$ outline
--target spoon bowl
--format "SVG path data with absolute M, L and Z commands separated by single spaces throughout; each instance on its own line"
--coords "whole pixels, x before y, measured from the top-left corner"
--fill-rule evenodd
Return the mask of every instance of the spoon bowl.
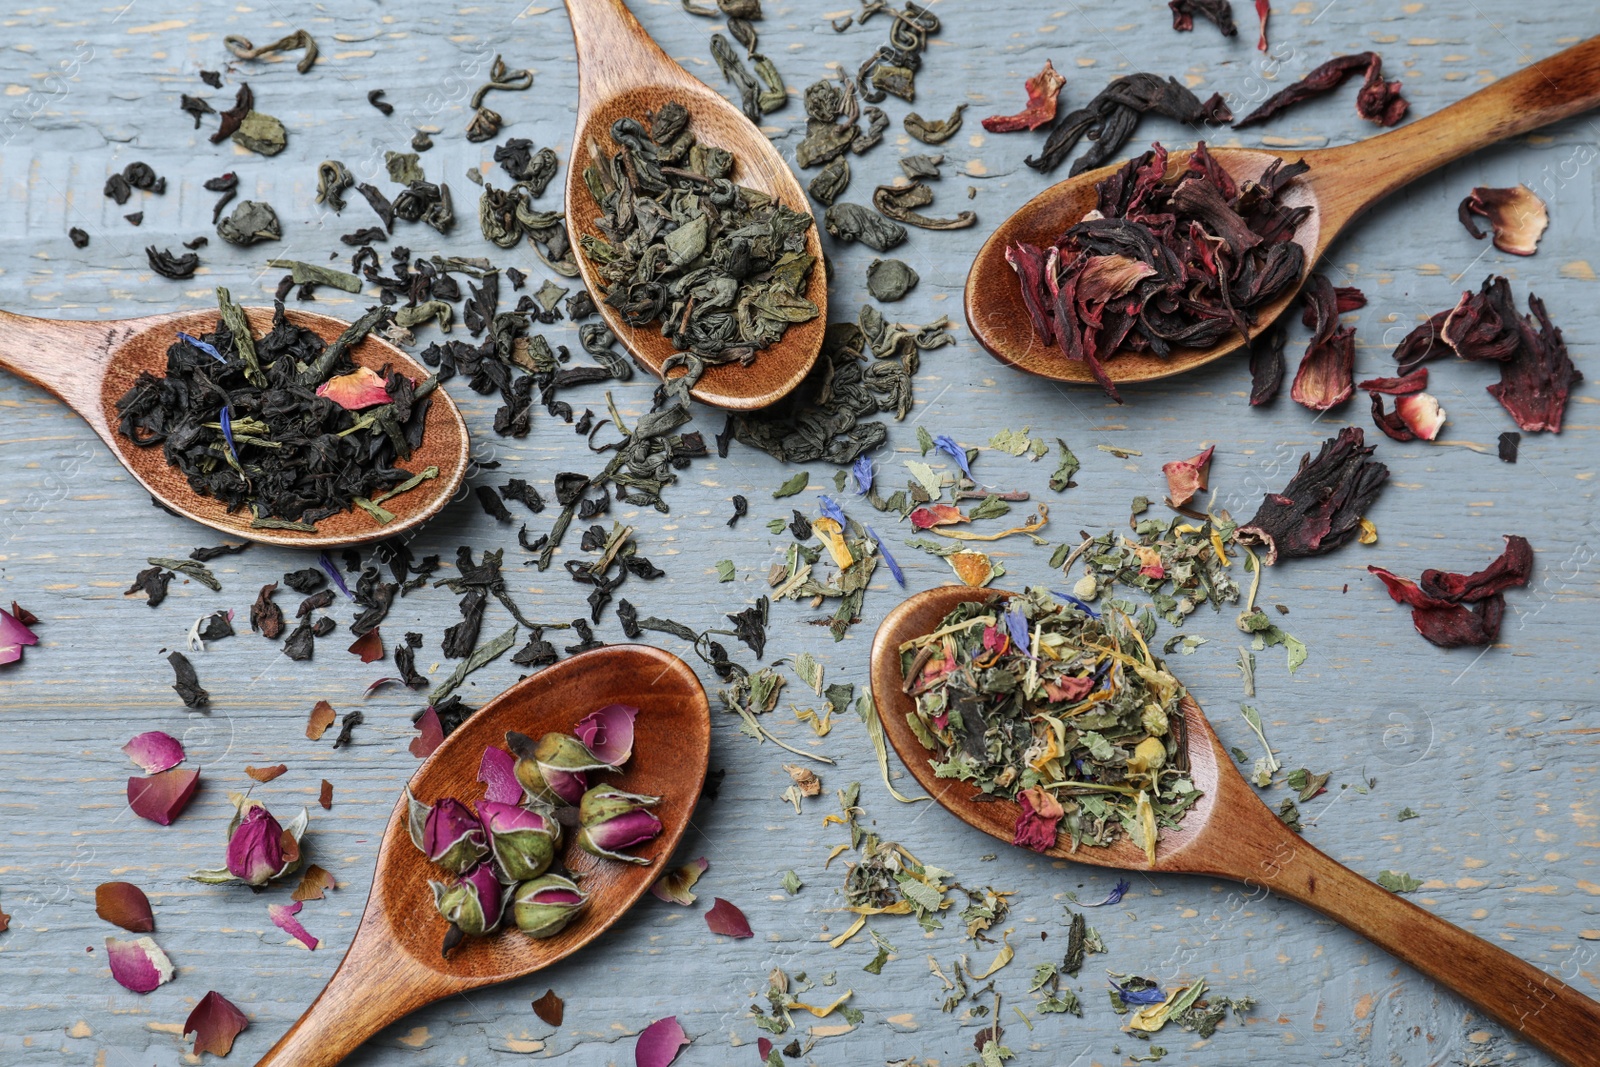
M 1351 145 L 1304 151 L 1207 146 L 1209 151 L 1239 182 L 1256 179 L 1274 160 L 1305 161 L 1311 169 L 1284 188 L 1278 199 L 1287 206 L 1309 205 L 1313 210 L 1293 236 L 1306 253 L 1302 284 L 1319 266 L 1330 245 L 1358 215 L 1418 177 L 1478 149 L 1600 105 L 1600 40 L 1598 36 L 1529 66 L 1440 111 L 1388 133 Z M 1042 246 L 1051 244 L 1096 205 L 1095 184 L 1114 173 L 1121 164 L 1103 167 L 1062 181 L 1041 192 L 1000 225 L 980 249 L 970 269 L 964 293 L 964 311 L 974 338 L 998 361 L 1044 378 L 1079 384 L 1097 384 L 1085 363 L 1072 359 L 1034 335 L 1016 275 L 1004 257 L 1007 246 L 1018 239 Z M 1206 349 L 1176 348 L 1169 357 L 1120 350 L 1102 361 L 1108 378 L 1118 385 L 1158 380 L 1222 359 L 1244 347 L 1247 340 L 1236 333 Z M 1299 285 L 1255 310 L 1250 337 L 1263 333 L 1294 302 Z M 1187 164 L 1191 151 L 1171 151 L 1167 177 Z
M 566 226 L 583 280 L 608 327 L 635 358 L 660 378 L 665 361 L 678 350 L 656 325 L 630 327 L 603 298 L 602 280 L 578 245 L 582 235 L 602 236 L 595 222 L 602 213 L 582 176 L 587 166 L 615 151 L 609 130 L 619 118 L 639 118 L 671 102 L 681 103 L 689 112 L 689 127 L 698 141 L 728 150 L 736 157 L 735 182 L 776 198 L 791 209 L 809 213 L 809 204 L 799 182 L 767 137 L 739 110 L 668 57 L 646 33 L 621 0 L 568 0 L 580 70 L 577 117 L 565 187 Z M 815 260 L 805 296 L 819 309 L 816 318 L 791 325 L 775 345 L 759 352 L 749 366 L 733 363 L 708 367 L 690 393 L 698 401 L 728 410 L 752 410 L 769 406 L 786 396 L 807 376 L 819 356 L 827 319 L 827 283 L 817 225 L 807 231 L 806 247 Z
M 1447 988 L 1559 1060 L 1574 1067 L 1594 1063 L 1593 1050 L 1600 1045 L 1600 1006 L 1549 974 L 1381 888 L 1328 857 L 1287 827 L 1263 802 L 1237 770 L 1193 697 L 1184 697 L 1181 741 L 1192 781 L 1205 795 L 1182 817 L 1178 830 L 1161 830 L 1154 864 L 1126 837 L 1105 848 L 1085 845 L 1073 851 L 1058 842 L 1046 854 L 1084 864 L 1130 870 L 1201 874 L 1241 881 L 1253 891 L 1267 890 L 1309 906 L 1344 925 Z M 915 702 L 904 692 L 900 650 L 904 643 L 937 630 L 942 619 L 961 603 L 1001 603 L 1012 594 L 950 585 L 916 594 L 889 613 L 875 634 L 871 652 L 871 690 L 885 735 L 915 780 L 938 803 L 967 824 L 1004 841 L 1012 841 L 1020 806 L 1009 800 L 981 800 L 975 785 L 936 775 L 930 756 L 907 724 Z
M 590 711 L 615 702 L 639 707 L 633 756 L 619 773 L 604 778 L 629 791 L 662 797 L 654 811 L 664 825 L 660 836 L 633 851 L 650 862 L 639 866 L 595 857 L 577 848 L 570 833 L 561 858 L 590 897 L 588 906 L 562 931 L 551 938 L 533 939 L 512 926 L 487 937 L 466 939 L 446 957 L 440 952 L 447 925 L 435 910 L 429 881 L 448 878 L 416 849 L 407 829 L 408 804 L 401 795 L 385 829 L 366 909 L 349 951 L 325 989 L 297 1023 L 260 1062 L 257 1067 L 333 1067 L 383 1027 L 423 1005 L 454 994 L 532 974 L 578 951 L 610 928 L 660 875 L 687 828 L 704 782 L 710 746 L 709 704 L 693 669 L 672 654 L 644 645 L 620 645 L 594 650 L 557 663 L 511 687 L 461 724 L 413 775 L 409 786 L 417 799 L 429 804 L 450 795 L 472 804 L 484 793 L 476 775 L 486 746 L 504 747 L 508 729 L 537 737 L 549 731 L 567 732 Z
M 384 503 L 396 519 L 383 526 L 364 510 L 356 507 L 317 522 L 317 532 L 253 528 L 249 511 L 230 512 L 218 499 L 194 493 L 181 471 L 168 464 L 161 446 L 141 447 L 119 432 L 116 404 L 143 371 L 165 376 L 167 350 L 182 331 L 198 337 L 217 328 L 218 312 L 214 309 L 99 322 L 36 319 L 0 311 L 0 367 L 47 389 L 83 417 L 140 484 L 169 510 L 233 537 L 294 548 L 323 548 L 371 543 L 408 532 L 439 512 L 461 486 L 468 462 L 468 434 L 459 409 L 442 388 L 434 391 L 420 446 L 403 465 L 413 473 L 437 465 L 440 475 Z M 417 382 L 432 373 L 394 345 L 370 335 L 350 352 L 354 362 L 380 372 L 386 363 Z M 290 309 L 286 318 L 331 343 L 348 325 L 329 316 Z M 245 313 L 257 337 L 271 329 L 274 311 L 265 307 L 247 307 Z

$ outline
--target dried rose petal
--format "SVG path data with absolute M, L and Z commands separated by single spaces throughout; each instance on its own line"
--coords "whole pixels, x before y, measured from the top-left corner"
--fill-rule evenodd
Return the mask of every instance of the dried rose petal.
M 379 628 L 375 627 L 358 637 L 347 650 L 351 653 L 358 656 L 364 664 L 380 660 L 384 657 L 385 653 Z
M 21 660 L 23 646 L 37 645 L 38 639 L 27 625 L 16 616 L 0 607 L 0 666 Z
M 918 530 L 925 530 L 937 526 L 962 523 L 970 521 L 956 506 L 948 504 L 934 504 L 917 508 L 911 512 L 910 519 L 914 528 Z
M 636 1046 L 636 1067 L 668 1067 L 677 1057 L 682 1049 L 692 1043 L 674 1016 L 654 1021 L 640 1033 Z
M 368 367 L 363 366 L 349 374 L 331 377 L 316 389 L 316 395 L 328 398 L 348 410 L 358 410 L 390 402 L 391 398 L 385 386 L 385 378 Z
M 1267 549 L 1266 564 L 1271 565 L 1281 558 L 1300 558 L 1322 554 L 1344 545 L 1360 532 L 1359 520 L 1377 496 L 1389 474 L 1387 466 L 1370 458 L 1375 448 L 1365 445 L 1363 432 L 1358 427 L 1346 427 L 1336 437 L 1325 441 L 1314 460 L 1308 453 L 1282 493 L 1266 495 L 1256 515 L 1236 531 L 1236 539 L 1247 545 L 1264 545 Z
M 311 711 L 306 728 L 306 738 L 318 741 L 328 728 L 336 721 L 337 713 L 330 703 L 325 700 L 318 700 Z
M 135 777 L 127 780 L 127 796 L 130 807 L 138 816 L 163 825 L 170 825 L 189 803 L 198 787 L 199 769 L 172 768 L 143 778 Z
M 480 766 L 477 780 L 485 785 L 484 800 L 491 803 L 520 804 L 524 798 L 524 791 L 514 772 L 515 760 L 506 750 L 491 746 L 485 748 Z
M 1214 450 L 1212 445 L 1190 459 L 1170 462 L 1163 465 L 1162 470 L 1168 480 L 1170 503 L 1175 507 L 1182 507 L 1192 499 L 1196 492 L 1206 490 L 1210 464 Z
M 319 797 L 319 804 L 326 810 L 331 810 L 333 795 L 333 786 L 327 779 L 321 781 Z
M 118 983 L 133 992 L 147 994 L 174 977 L 174 967 L 164 951 L 149 936 L 130 941 L 122 941 L 108 936 L 105 941 L 108 962 L 112 976 Z
M 122 751 L 148 774 L 164 771 L 176 766 L 183 761 L 185 755 L 183 747 L 178 740 L 161 731 L 150 731 L 136 736 L 122 747 Z
M 195 1034 L 194 1054 L 197 1058 L 202 1051 L 218 1056 L 228 1055 L 238 1034 L 248 1026 L 248 1019 L 239 1009 L 217 992 L 211 990 L 199 1002 L 186 1019 L 183 1029 L 184 1036 Z
M 592 712 L 577 723 L 572 732 L 600 759 L 613 767 L 619 767 L 631 757 L 634 735 L 634 722 L 639 713 L 639 708 L 621 704 L 611 704 Z
M 419 734 L 410 742 L 409 749 L 412 755 L 420 759 L 428 758 L 443 742 L 444 735 L 441 723 L 434 707 L 430 705 L 419 717 L 415 724 Z
M 246 774 L 258 783 L 266 783 L 272 781 L 286 773 L 288 769 L 285 763 L 271 766 L 263 767 L 246 766 Z
M 1381 377 L 1364 380 L 1358 383 L 1358 387 L 1370 393 L 1380 393 L 1388 395 L 1406 395 L 1423 391 L 1427 387 L 1429 375 L 1427 368 L 1419 366 L 1414 371 L 1399 377 Z
M 705 915 L 706 922 L 711 932 L 739 939 L 753 937 L 753 932 L 747 919 L 740 909 L 725 899 L 718 897 Z
M 1423 440 L 1432 441 L 1436 438 L 1446 419 L 1446 412 L 1440 407 L 1436 398 L 1425 392 L 1397 397 L 1395 404 L 1395 412 L 1414 436 Z
M 1524 256 L 1533 256 L 1538 242 L 1549 222 L 1546 204 L 1524 184 L 1508 188 L 1475 187 L 1459 206 L 1458 217 L 1471 236 L 1479 240 L 1487 235 L 1475 225 L 1474 216 L 1487 219 L 1493 231 L 1495 247 L 1506 253 Z
M 545 994 L 532 1002 L 532 1008 L 537 1017 L 548 1025 L 558 1027 L 562 1024 L 564 1016 L 564 1001 L 550 988 Z
M 1064 814 L 1064 809 L 1057 799 L 1042 787 L 1036 786 L 1018 792 L 1019 814 L 1015 824 L 1013 844 L 1028 848 L 1041 853 L 1046 852 L 1055 845 L 1057 838 L 1057 827 Z
M 652 884 L 651 893 L 661 900 L 686 906 L 693 904 L 697 897 L 691 890 L 701 876 L 708 868 L 708 861 L 702 857 L 664 873 Z
M 314 951 L 320 946 L 320 941 L 308 932 L 296 917 L 303 907 L 302 903 L 297 900 L 288 905 L 274 904 L 268 905 L 268 912 L 274 924 L 305 946 L 309 950 Z
M 1048 58 L 1044 67 L 1037 75 L 1026 79 L 1027 105 L 1020 113 L 1008 116 L 990 116 L 981 120 L 984 129 L 990 132 L 1014 132 L 1022 130 L 1034 130 L 1054 119 L 1056 112 L 1059 93 L 1066 79 L 1054 69 Z
M 1426 595 L 1446 600 L 1474 602 L 1502 592 L 1509 588 L 1526 585 L 1530 578 L 1534 560 L 1531 544 L 1521 535 L 1505 535 L 1506 546 L 1501 555 L 1483 570 L 1470 575 L 1464 575 L 1432 569 L 1425 570 L 1420 577 L 1420 587 Z
M 328 871 L 313 863 L 307 867 L 299 883 L 291 895 L 293 901 L 317 900 L 324 899 L 326 891 L 334 889 L 336 885 L 334 877 Z
M 136 885 L 126 882 L 108 882 L 97 886 L 95 895 L 97 916 L 132 933 L 149 933 L 155 929 L 152 909 L 146 894 Z

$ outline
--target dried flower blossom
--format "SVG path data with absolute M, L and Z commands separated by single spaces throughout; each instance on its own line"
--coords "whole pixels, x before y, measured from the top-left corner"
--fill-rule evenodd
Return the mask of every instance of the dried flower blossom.
M 1534 559 L 1531 546 L 1523 536 L 1507 535 L 1505 551 L 1484 570 L 1466 575 L 1432 569 L 1425 570 L 1419 583 L 1398 576 L 1382 568 L 1371 566 L 1367 569 L 1381 579 L 1393 600 L 1411 607 L 1414 626 L 1429 642 L 1444 648 L 1492 645 L 1498 638 L 1504 611 L 1504 590 L 1529 582 Z
M 506 750 L 491 746 L 485 748 L 477 779 L 485 786 L 484 801 L 492 803 L 519 804 L 523 801 L 525 793 L 515 774 L 515 759 Z
M 418 717 L 415 724 L 419 734 L 409 742 L 408 751 L 418 759 L 424 759 L 431 755 L 444 741 L 444 730 L 436 708 L 430 704 Z
M 174 977 L 174 967 L 165 952 L 149 936 L 130 941 L 123 941 L 107 936 L 105 943 L 108 964 L 113 978 L 121 985 L 133 992 L 147 994 Z
M 515 925 L 524 933 L 537 938 L 554 936 L 567 926 L 588 903 L 588 897 L 570 878 L 555 874 L 546 874 L 541 877 L 518 884 L 512 892 L 510 907 Z
M 621 767 L 631 756 L 634 737 L 634 723 L 639 713 L 639 708 L 621 704 L 611 704 L 592 712 L 577 723 L 572 733 L 600 760 L 611 767 Z
M 548 804 L 576 805 L 588 787 L 588 773 L 615 769 L 594 754 L 579 740 L 571 735 L 552 732 L 544 734 L 537 742 L 523 734 L 513 731 L 506 734 L 507 746 L 516 757 L 515 775 L 530 798 Z
M 356 411 L 375 406 L 390 403 L 392 399 L 386 387 L 384 376 L 368 367 L 361 366 L 351 373 L 331 377 L 316 388 L 316 395 L 330 400 L 347 410 Z
M 37 645 L 38 639 L 31 629 L 13 613 L 0 608 L 0 665 L 16 662 L 22 658 L 22 650 L 24 646 Z
M 1446 413 L 1440 406 L 1436 398 L 1426 393 L 1410 393 L 1396 397 L 1394 411 L 1385 413 L 1380 394 L 1372 394 L 1372 411 L 1375 423 L 1391 439 L 1403 442 L 1419 439 L 1430 441 L 1435 440 L 1446 419 Z
M 624 854 L 621 850 L 634 847 L 654 839 L 661 832 L 662 824 L 656 816 L 646 809 L 658 803 L 660 798 L 624 792 L 602 784 L 584 792 L 579 804 L 580 831 L 576 840 L 580 847 L 591 854 L 614 860 L 642 865 L 651 862 L 648 858 Z
M 652 884 L 651 893 L 661 900 L 686 906 L 693 904 L 697 898 L 691 890 L 700 877 L 709 867 L 708 861 L 703 856 L 664 873 Z
M 484 801 L 476 806 L 488 838 L 490 850 L 501 870 L 510 881 L 524 881 L 539 877 L 550 867 L 562 837 L 561 825 L 552 817 L 517 805 Z
M 1383 126 L 1395 126 L 1405 117 L 1409 104 L 1399 95 L 1403 83 L 1383 81 L 1381 56 L 1374 52 L 1363 52 L 1330 59 L 1294 83 L 1270 97 L 1252 112 L 1234 123 L 1234 129 L 1260 124 L 1301 102 L 1334 90 L 1352 73 L 1364 70 L 1364 83 L 1357 96 L 1356 110 L 1359 116 Z M 1263 15 L 1263 51 L 1265 38 L 1265 19 Z
M 1013 132 L 1036 129 L 1050 122 L 1055 118 L 1059 95 L 1066 79 L 1054 69 L 1051 61 L 1047 59 L 1042 71 L 1026 80 L 1027 105 L 1021 112 L 1006 116 L 991 116 L 981 119 L 981 125 L 990 133 Z
M 300 842 L 309 822 L 309 813 L 303 807 L 287 827 L 281 825 L 262 802 L 235 795 L 236 812 L 229 825 L 225 868 L 201 869 L 190 874 L 188 878 L 207 884 L 226 884 L 237 882 L 254 887 L 262 886 L 297 869 L 301 858 Z
M 1279 559 L 1303 558 L 1330 552 L 1354 538 L 1360 531 L 1359 521 L 1375 499 L 1388 477 L 1388 467 L 1371 458 L 1375 447 L 1365 445 L 1363 432 L 1358 427 L 1346 427 L 1334 438 L 1326 439 L 1314 460 L 1309 453 L 1303 456 L 1298 470 L 1282 492 L 1267 494 L 1254 518 L 1237 529 L 1235 537 L 1244 544 L 1266 546 L 1265 564 L 1272 565 Z
M 1549 219 L 1545 203 L 1524 184 L 1508 188 L 1475 187 L 1458 207 L 1458 217 L 1471 236 L 1479 240 L 1487 235 L 1475 225 L 1474 217 L 1486 218 L 1492 230 L 1494 246 L 1504 252 L 1528 257 L 1535 253 L 1538 241 L 1548 226 Z
M 431 806 L 416 800 L 407 786 L 406 795 L 408 806 L 408 831 L 415 845 L 430 861 L 456 873 L 463 873 L 472 868 L 488 855 L 489 849 L 484 824 L 472 810 L 456 798 L 444 797 Z
M 306 930 L 296 917 L 303 907 L 301 901 L 293 901 L 290 905 L 272 904 L 268 906 L 269 918 L 282 930 L 309 950 L 314 951 L 320 946 L 320 941 Z
M 1058 825 L 1065 812 L 1060 802 L 1047 790 L 1037 785 L 1020 791 L 1017 797 L 1019 810 L 1014 833 L 1013 844 L 1043 853 L 1055 846 Z
M 1307 346 L 1291 388 L 1291 398 L 1314 411 L 1326 411 L 1347 401 L 1354 391 L 1354 327 L 1339 327 L 1338 315 L 1341 309 L 1338 291 L 1323 274 L 1313 274 L 1303 296 L 1307 303 L 1303 317 L 1307 324 L 1313 327 L 1313 337 Z M 1366 301 L 1357 293 L 1361 303 L 1352 302 L 1352 306 L 1361 306 Z
M 753 938 L 753 932 L 747 919 L 739 908 L 723 898 L 714 898 L 714 904 L 705 914 L 707 926 L 714 933 L 736 939 Z
M 430 881 L 436 909 L 461 934 L 474 937 L 487 935 L 497 929 L 502 918 L 505 896 L 501 882 L 490 864 L 481 864 L 462 874 L 454 883 Z
M 641 1032 L 636 1043 L 636 1067 L 670 1067 L 682 1049 L 692 1043 L 674 1015 L 653 1022 Z

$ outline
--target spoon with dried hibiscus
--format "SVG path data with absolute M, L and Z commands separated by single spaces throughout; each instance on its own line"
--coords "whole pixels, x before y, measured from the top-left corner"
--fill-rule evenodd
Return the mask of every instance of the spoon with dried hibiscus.
M 654 882 L 688 826 L 706 774 L 710 735 L 709 704 L 693 670 L 675 656 L 647 645 L 618 645 L 588 652 L 554 665 L 508 689 L 458 726 L 420 767 L 389 817 L 365 911 L 350 948 L 325 989 L 292 1029 L 259 1062 L 258 1067 L 333 1067 L 385 1026 L 431 1001 L 538 972 L 584 947 L 615 923 Z
M 1098 385 L 1115 400 L 1119 385 L 1166 378 L 1237 352 L 1281 317 L 1334 240 L 1357 216 L 1417 178 L 1478 149 L 1600 106 L 1600 38 L 1592 38 L 1494 83 L 1459 102 L 1386 134 L 1348 145 L 1308 151 L 1227 147 L 1167 152 L 1159 147 L 1127 164 L 1101 167 L 1057 183 L 1024 204 L 984 242 L 969 271 L 963 301 L 972 334 L 995 358 L 1020 370 L 1061 381 Z
M 871 657 L 872 692 L 885 733 L 913 776 L 940 805 L 980 831 L 1051 856 L 1097 866 L 1225 877 L 1302 903 L 1341 923 L 1448 989 L 1564 1064 L 1592 1064 L 1600 1040 L 1600 1006 L 1553 976 L 1361 877 L 1310 845 L 1267 808 L 1234 766 L 1199 707 L 1126 619 L 1110 610 L 1102 617 L 1071 599 L 1036 589 L 1020 595 L 952 586 L 917 593 L 891 612 L 875 634 Z
M 368 543 L 408 533 L 444 508 L 465 478 L 469 441 L 463 417 L 431 372 L 375 333 L 387 322 L 387 309 L 373 308 L 352 325 L 321 314 L 235 305 L 226 289 L 218 288 L 219 308 L 109 321 L 44 320 L 0 311 L 0 367 L 49 390 L 82 416 L 152 498 L 168 511 L 242 539 L 293 547 L 320 548 Z

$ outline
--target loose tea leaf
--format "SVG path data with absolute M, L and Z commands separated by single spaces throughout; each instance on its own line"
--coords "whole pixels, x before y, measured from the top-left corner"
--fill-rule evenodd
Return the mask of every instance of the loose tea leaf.
M 1168 5 L 1172 12 L 1174 31 L 1187 32 L 1193 29 L 1195 15 L 1199 15 L 1215 24 L 1224 37 L 1232 38 L 1238 34 L 1229 0 L 1170 0 Z
M 230 243 L 245 246 L 268 240 L 278 240 L 282 237 L 281 225 L 275 212 L 270 205 L 260 202 L 246 200 L 240 202 L 228 218 L 222 220 L 217 226 L 217 233 Z
M 917 284 L 920 278 L 916 271 L 903 261 L 896 259 L 883 260 L 873 259 L 867 269 L 867 287 L 873 298 L 886 303 L 901 299 Z
M 847 202 L 836 202 L 827 208 L 824 217 L 825 227 L 830 236 L 844 243 L 858 241 L 879 252 L 885 252 L 905 242 L 908 233 L 904 227 L 880 214 L 860 205 Z
M 193 665 L 182 653 L 174 651 L 169 654 L 167 658 L 174 671 L 175 679 L 172 687 L 179 695 L 186 707 L 199 710 L 206 708 L 210 702 L 209 693 L 200 684 Z
M 962 114 L 968 105 L 964 103 L 957 105 L 948 118 L 943 120 L 927 120 L 915 112 L 908 113 L 903 122 L 904 128 L 911 136 L 924 143 L 936 145 L 945 142 L 959 131 L 962 125 Z
M 224 36 L 224 44 L 235 57 L 245 60 L 251 60 L 280 51 L 304 50 L 304 54 L 296 64 L 297 73 L 306 74 L 318 59 L 318 47 L 308 32 L 302 28 L 272 43 L 255 48 L 247 38 L 232 34 Z

